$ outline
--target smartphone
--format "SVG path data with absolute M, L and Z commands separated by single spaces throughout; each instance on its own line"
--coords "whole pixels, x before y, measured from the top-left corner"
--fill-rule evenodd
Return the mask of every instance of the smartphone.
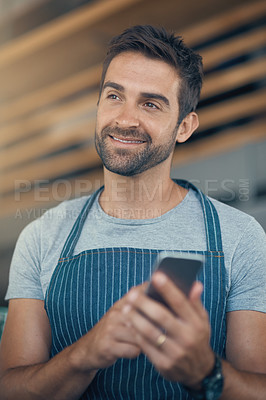
M 198 273 L 203 266 L 205 259 L 204 255 L 197 254 L 166 252 L 160 252 L 155 262 L 153 272 L 157 271 L 161 271 L 167 275 L 176 285 L 179 288 L 188 296 L 192 285 L 195 280 Z M 148 288 L 146 290 L 146 294 L 150 297 L 159 302 L 163 304 L 169 308 L 168 304 L 165 301 L 156 290 L 150 281 Z

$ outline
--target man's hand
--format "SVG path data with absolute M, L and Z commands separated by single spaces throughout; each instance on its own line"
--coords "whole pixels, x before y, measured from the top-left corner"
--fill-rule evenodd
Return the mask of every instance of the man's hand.
M 99 368 L 105 368 L 111 365 L 120 357 L 133 358 L 139 355 L 140 349 L 136 342 L 136 332 L 126 324 L 122 311 L 126 296 L 113 306 L 91 330 L 75 342 L 50 359 L 51 333 L 49 321 L 45 311 L 43 301 L 28 299 L 14 299 L 10 301 L 8 316 L 1 342 L 0 351 L 0 375 L 1 399 L 12 399 L 31 400 L 42 399 L 75 400 L 80 398 L 93 379 Z
M 209 344 L 210 334 L 210 327 L 207 313 L 202 304 L 200 298 L 202 291 L 202 285 L 199 281 L 194 283 L 188 299 L 167 276 L 159 272 L 153 275 L 152 283 L 156 289 L 168 303 L 172 311 L 155 301 L 151 299 L 145 294 L 143 285 L 139 287 L 131 289 L 126 298 L 126 303 L 123 309 L 123 312 L 129 323 L 137 333 L 137 341 L 143 353 L 145 353 L 156 368 L 166 379 L 182 383 L 191 387 L 198 388 L 200 381 L 212 370 L 214 363 L 214 354 L 211 349 Z M 162 344 L 158 343 L 158 338 L 163 338 L 161 334 L 165 334 L 166 339 Z
M 79 355 L 77 359 L 78 368 L 84 371 L 88 369 L 96 370 L 108 367 L 115 363 L 118 358 L 135 358 L 142 352 L 136 342 L 136 331 L 126 323 L 125 317 L 122 311 L 124 306 L 128 301 L 127 299 L 128 293 L 123 298 L 116 302 L 92 329 L 77 342 L 76 351 L 77 349 Z

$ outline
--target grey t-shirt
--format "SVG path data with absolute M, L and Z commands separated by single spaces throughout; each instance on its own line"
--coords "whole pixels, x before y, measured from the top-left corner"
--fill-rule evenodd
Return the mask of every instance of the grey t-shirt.
M 194 190 L 190 189 L 184 200 L 173 209 L 159 217 L 152 216 L 148 219 L 123 219 L 111 217 L 102 210 L 97 199 L 94 203 L 86 220 L 74 252 L 75 255 L 85 250 L 112 247 L 129 247 L 162 250 L 183 250 L 206 251 L 206 237 L 202 209 Z M 225 253 L 227 304 L 227 311 L 241 310 L 245 309 L 266 312 L 266 238 L 264 230 L 252 217 L 244 213 L 215 200 L 211 199 L 217 209 L 220 220 L 224 253 Z M 17 242 L 11 265 L 9 286 L 5 299 L 18 298 L 31 298 L 43 300 L 54 269 L 57 264 L 63 246 L 74 223 L 88 197 L 83 197 L 78 199 L 67 201 L 48 211 L 40 218 L 29 224 L 22 232 Z

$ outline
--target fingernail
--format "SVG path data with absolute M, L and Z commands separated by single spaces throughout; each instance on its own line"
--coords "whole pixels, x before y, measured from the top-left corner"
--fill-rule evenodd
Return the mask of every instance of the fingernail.
M 161 286 L 165 284 L 167 280 L 166 276 L 163 274 L 159 272 L 153 275 L 155 276 L 153 278 L 156 283 Z
M 135 301 L 138 296 L 138 293 L 134 290 L 133 290 L 129 292 L 128 295 L 128 299 L 131 301 Z
M 123 307 L 122 312 L 125 314 L 129 313 L 131 309 L 132 309 L 130 305 L 127 304 Z

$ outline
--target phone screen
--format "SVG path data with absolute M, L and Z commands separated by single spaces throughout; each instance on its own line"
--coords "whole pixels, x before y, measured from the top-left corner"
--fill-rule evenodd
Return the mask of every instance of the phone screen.
M 197 274 L 202 267 L 204 262 L 204 255 L 181 253 L 173 253 L 161 252 L 155 262 L 154 271 L 161 271 L 167 275 L 176 285 L 179 288 L 188 296 L 190 290 L 193 283 L 196 279 Z M 159 302 L 169 307 L 162 297 L 158 293 L 150 282 L 146 292 L 150 297 Z

